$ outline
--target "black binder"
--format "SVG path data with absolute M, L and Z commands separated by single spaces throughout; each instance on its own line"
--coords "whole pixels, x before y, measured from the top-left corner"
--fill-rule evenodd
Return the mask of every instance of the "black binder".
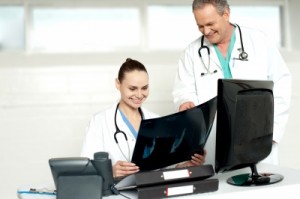
M 200 166 L 195 166 L 183 168 L 178 168 L 164 169 L 153 171 L 146 171 L 137 173 L 126 177 L 114 186 L 118 191 L 133 190 L 137 190 L 138 198 L 141 199 L 162 198 L 166 198 L 176 196 L 193 194 L 200 193 L 210 192 L 218 190 L 219 180 L 210 177 L 214 176 L 214 171 L 212 165 L 202 165 Z
M 202 165 L 200 166 L 195 166 L 183 168 L 176 168 L 166 169 L 148 172 L 140 172 L 135 175 L 136 184 L 138 187 L 149 186 L 160 184 L 169 184 L 173 183 L 189 181 L 194 180 L 202 180 L 210 177 L 214 175 L 214 171 L 212 165 Z
M 137 188 L 138 194 L 138 198 L 140 199 L 161 198 L 166 198 L 170 197 L 186 195 L 202 193 L 215 191 L 218 190 L 218 179 L 208 179 L 204 180 L 198 180 L 186 182 L 170 184 L 171 185 L 165 185 L 167 184 L 145 187 Z

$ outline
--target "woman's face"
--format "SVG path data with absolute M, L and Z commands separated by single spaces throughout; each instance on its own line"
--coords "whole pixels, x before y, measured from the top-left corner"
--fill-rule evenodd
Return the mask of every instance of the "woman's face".
M 124 103 L 132 108 L 136 109 L 139 108 L 146 99 L 148 97 L 149 91 L 148 75 L 145 71 L 141 71 L 135 70 L 130 72 L 126 72 L 124 78 L 121 83 L 117 78 L 116 82 L 116 86 L 119 91 L 120 91 L 121 97 L 121 103 L 123 102 Z

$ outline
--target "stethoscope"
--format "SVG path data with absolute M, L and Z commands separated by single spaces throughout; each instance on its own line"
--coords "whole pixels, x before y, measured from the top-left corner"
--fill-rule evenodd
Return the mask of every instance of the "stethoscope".
M 198 51 L 198 53 L 200 57 L 201 61 L 207 72 L 202 72 L 201 75 L 202 76 L 206 75 L 211 74 L 217 73 L 217 70 L 215 70 L 211 72 L 210 69 L 210 50 L 208 46 L 204 45 L 204 36 L 202 36 L 201 41 L 201 46 Z M 239 49 L 240 53 L 238 57 L 239 58 L 234 58 L 234 59 L 242 61 L 248 61 L 248 54 L 249 53 L 245 52 L 243 44 L 242 33 L 239 25 L 237 24 L 233 25 L 236 26 L 237 26 L 239 31 L 240 37 L 241 48 Z M 209 57 L 208 61 L 208 65 L 205 64 L 203 60 L 202 53 L 201 55 L 201 50 L 202 50 L 205 49 L 207 50 L 208 57 Z
M 117 113 L 119 106 L 119 102 L 116 107 L 115 113 L 114 116 L 114 121 L 116 132 L 114 134 L 114 138 L 116 143 L 124 158 L 129 162 L 130 162 L 130 156 L 131 158 L 130 150 L 128 142 L 128 140 L 127 136 L 124 131 L 120 130 L 117 124 Z M 128 152 L 127 157 L 124 153 L 119 144 L 117 136 L 118 134 L 122 134 L 124 136 L 127 146 Z M 143 112 L 142 112 L 141 108 L 138 108 L 138 110 L 140 114 L 142 119 L 144 118 Z

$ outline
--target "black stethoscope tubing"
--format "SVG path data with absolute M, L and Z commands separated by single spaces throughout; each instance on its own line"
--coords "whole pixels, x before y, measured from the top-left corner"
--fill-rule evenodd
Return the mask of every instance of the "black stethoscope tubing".
M 128 142 L 128 139 L 126 133 L 124 131 L 120 130 L 117 124 L 117 112 L 119 107 L 119 103 L 118 103 L 115 110 L 114 118 L 114 122 L 116 131 L 115 130 L 114 137 L 115 141 L 119 148 L 122 154 L 127 161 L 129 161 L 130 157 L 130 150 Z M 118 139 L 117 136 L 118 134 L 122 134 L 124 137 L 127 144 L 128 152 L 128 156 L 126 157 L 119 145 Z M 143 113 L 140 107 L 138 110 L 140 114 L 142 119 L 144 118 Z
M 237 24 L 235 24 L 238 28 L 240 36 L 241 50 L 240 54 L 239 55 L 239 60 L 244 61 L 248 61 L 248 54 L 249 53 L 245 52 L 243 42 L 241 29 L 239 25 Z
M 206 68 L 207 72 L 205 73 L 201 73 L 201 76 L 203 76 L 207 74 L 212 74 L 217 72 L 217 70 L 214 70 L 212 73 L 210 70 L 210 50 L 208 46 L 204 45 L 204 36 L 202 36 L 201 39 L 201 45 L 198 51 L 199 56 L 204 67 Z M 248 61 L 248 54 L 249 53 L 245 52 L 243 43 L 242 34 L 240 27 L 238 24 L 233 25 L 237 27 L 238 27 L 239 35 L 240 35 L 241 51 L 239 55 L 239 58 L 234 58 L 241 61 Z M 208 65 L 204 64 L 203 58 L 201 52 L 204 48 L 206 50 L 209 57 L 208 61 Z

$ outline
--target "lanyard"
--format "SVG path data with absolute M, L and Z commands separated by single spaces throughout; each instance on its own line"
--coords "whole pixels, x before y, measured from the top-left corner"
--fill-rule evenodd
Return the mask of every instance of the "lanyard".
M 224 77 L 227 79 L 232 79 L 232 75 L 230 70 L 229 61 L 230 63 L 231 54 L 234 46 L 235 40 L 236 42 L 235 30 L 234 30 L 230 40 L 230 42 L 227 55 L 225 59 L 222 55 L 222 54 L 218 48 L 215 44 L 213 45 L 219 60 L 222 68 L 223 70 Z

